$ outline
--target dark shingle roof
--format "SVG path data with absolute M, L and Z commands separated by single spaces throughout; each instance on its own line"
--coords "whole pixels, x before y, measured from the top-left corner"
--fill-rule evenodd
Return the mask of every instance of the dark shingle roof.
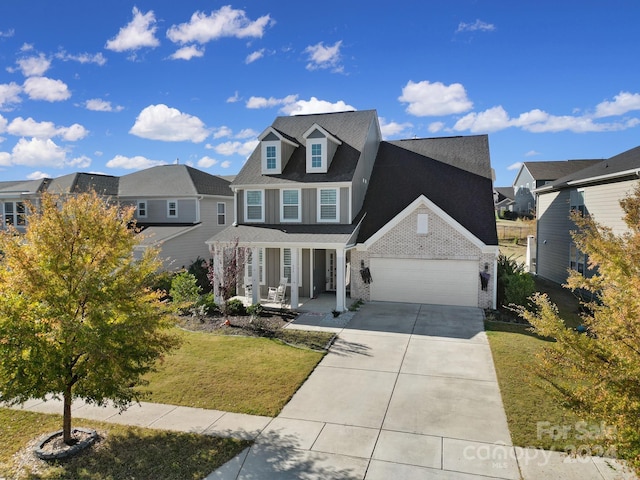
M 73 173 L 52 179 L 46 191 L 56 194 L 60 194 L 86 192 L 92 190 L 101 195 L 114 196 L 118 194 L 118 190 L 119 178 L 114 176 L 88 173 Z
M 488 178 L 492 178 L 492 171 L 489 159 L 488 135 L 444 137 L 421 139 L 413 139 L 390 141 L 389 143 L 402 148 L 424 156 L 440 160 L 440 161 Z
M 567 186 L 568 182 L 585 183 L 592 179 L 603 177 L 613 177 L 624 176 L 627 171 L 631 175 L 636 175 L 635 171 L 640 170 L 640 145 L 605 160 L 601 160 L 590 166 L 557 179 L 556 181 L 548 185 L 545 185 L 545 189 L 553 190 L 562 188 Z
M 364 148 L 369 130 L 372 122 L 377 122 L 377 115 L 375 110 L 344 112 L 321 114 L 277 117 L 271 126 L 276 130 L 301 145 L 295 150 L 281 175 L 261 175 L 261 151 L 258 145 L 232 183 L 235 185 L 274 184 L 292 182 L 304 182 L 309 183 L 350 181 L 353 176 L 358 160 Z M 304 146 L 306 142 L 303 135 L 313 124 L 317 124 L 343 142 L 337 149 L 327 174 L 306 173 L 306 150 Z
M 358 218 L 365 214 L 358 236 L 358 243 L 364 242 L 422 194 L 429 199 L 487 245 L 497 245 L 492 183 L 491 179 L 435 159 L 399 147 L 396 142 L 381 142 L 362 210 Z M 484 159 L 475 158 L 481 171 L 488 171 L 481 163 L 489 164 L 488 150 Z M 459 141 L 465 144 L 465 137 L 461 137 Z
M 494 189 L 502 198 L 498 200 L 500 201 L 505 198 L 507 199 L 514 200 L 515 197 L 513 187 L 494 187 Z
M 232 192 L 229 186 L 230 182 L 224 179 L 185 165 L 174 165 L 158 166 L 139 171 L 120 177 L 119 188 L 119 195 L 125 197 L 173 196 L 210 195 L 233 196 Z
M 578 160 L 555 161 L 524 162 L 524 164 L 534 179 L 538 181 L 552 181 L 586 168 L 602 161 L 602 159 L 576 159 Z
M 17 193 L 26 194 L 36 194 L 46 190 L 47 186 L 52 179 L 47 178 L 41 178 L 41 179 L 12 182 L 2 182 L 0 185 L 0 193 L 9 193 L 13 194 Z

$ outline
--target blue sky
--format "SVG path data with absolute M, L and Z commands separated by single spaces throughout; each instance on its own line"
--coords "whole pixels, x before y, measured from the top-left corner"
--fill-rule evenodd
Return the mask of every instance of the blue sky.
M 497 185 L 510 185 L 521 162 L 609 157 L 640 144 L 640 80 L 638 28 L 640 21 L 639 1 L 515 1 L 467 0 L 278 2 L 250 1 L 234 4 L 214 1 L 160 0 L 94 2 L 83 0 L 24 0 L 0 2 L 0 180 L 53 177 L 76 171 L 122 175 L 141 168 L 178 160 L 214 174 L 235 175 L 257 143 L 256 138 L 277 116 L 331 111 L 377 109 L 385 139 L 488 134 Z

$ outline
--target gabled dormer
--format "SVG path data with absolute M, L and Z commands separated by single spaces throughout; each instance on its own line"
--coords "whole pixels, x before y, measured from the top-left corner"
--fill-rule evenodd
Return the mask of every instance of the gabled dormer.
M 302 135 L 306 142 L 306 173 L 327 173 L 337 148 L 342 142 L 319 125 L 315 123 Z
M 261 148 L 261 173 L 266 175 L 273 174 L 282 174 L 282 173 L 292 154 L 299 144 L 272 127 L 268 127 L 259 137 Z

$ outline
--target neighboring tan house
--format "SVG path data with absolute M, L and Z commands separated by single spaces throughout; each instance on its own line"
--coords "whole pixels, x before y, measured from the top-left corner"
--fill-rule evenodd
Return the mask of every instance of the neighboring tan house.
M 204 241 L 233 223 L 233 195 L 226 180 L 188 166 L 175 164 L 158 166 L 138 171 L 119 178 L 118 199 L 124 205 L 132 205 L 136 207 L 135 218 L 143 239 L 136 248 L 139 253 L 151 246 L 160 247 L 160 256 L 163 260 L 165 269 L 172 270 L 187 267 L 197 259 L 209 260 L 209 250 Z
M 535 210 L 536 206 L 533 191 L 534 190 L 546 184 L 595 164 L 602 160 L 579 160 L 524 162 L 517 174 L 513 183 L 514 199 L 514 204 L 513 211 L 520 215 L 535 215 Z
M 300 297 L 314 297 L 324 292 L 336 292 L 336 311 L 345 310 L 347 293 L 354 299 L 495 307 L 495 264 L 498 252 L 487 136 L 422 139 L 387 142 L 382 141 L 377 113 L 368 111 L 278 117 L 259 137 L 260 142 L 231 185 L 236 201 L 234 225 L 208 240 L 214 260 L 221 258 L 220 251 L 235 243 L 250 250 L 245 269 L 246 283 L 251 285 L 254 304 L 285 277 L 290 305 L 297 308 Z
M 575 210 L 591 215 L 601 224 L 611 228 L 617 234 L 627 231 L 619 201 L 632 192 L 640 176 L 640 146 L 605 160 L 602 160 L 590 166 L 536 189 L 538 218 L 537 223 L 537 275 L 558 283 L 565 283 L 570 269 L 589 275 L 586 256 L 576 248 L 569 233 L 576 228 L 570 217 L 570 211 Z

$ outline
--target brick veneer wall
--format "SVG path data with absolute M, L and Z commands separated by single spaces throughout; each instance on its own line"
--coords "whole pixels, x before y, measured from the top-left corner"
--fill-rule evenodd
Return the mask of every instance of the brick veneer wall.
M 426 206 L 418 206 L 415 210 L 365 251 L 356 249 L 351 250 L 351 298 L 356 299 L 360 298 L 366 301 L 370 300 L 370 285 L 363 282 L 360 272 L 362 261 L 365 267 L 369 267 L 371 257 L 431 259 L 448 260 L 476 260 L 478 264 L 478 306 L 484 308 L 492 307 L 493 291 L 493 282 L 489 281 L 489 287 L 485 292 L 481 288 L 479 273 L 485 269 L 485 264 L 488 264 L 488 271 L 493 281 L 495 256 L 491 254 L 483 254 L 481 249 L 475 245 L 430 209 Z M 419 235 L 417 231 L 417 214 L 428 214 L 428 233 Z M 374 283 L 376 273 L 371 271 Z

